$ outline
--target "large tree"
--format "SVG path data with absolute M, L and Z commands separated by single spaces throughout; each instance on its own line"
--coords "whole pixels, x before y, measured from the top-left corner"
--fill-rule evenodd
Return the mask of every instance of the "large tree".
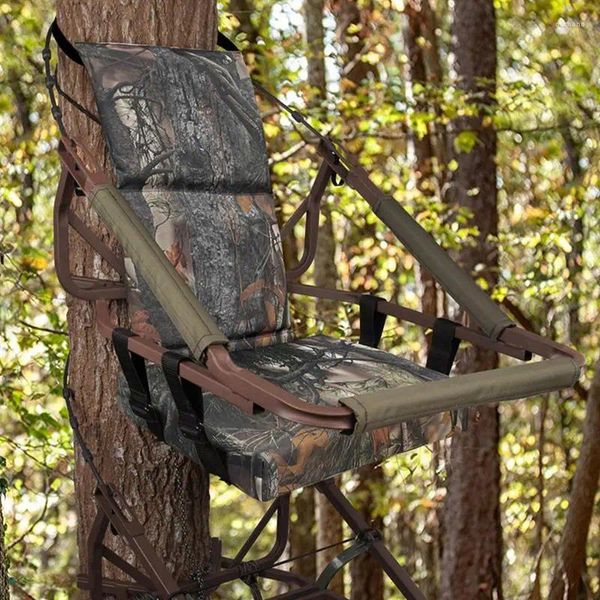
M 205 471 L 130 423 L 115 406 L 115 384 L 117 369 L 111 344 L 102 337 L 94 326 L 94 305 L 70 298 L 68 319 L 72 351 L 70 375 L 83 436 L 91 448 L 100 471 L 126 498 L 145 527 L 149 539 L 177 577 L 191 576 L 201 566 L 207 555 L 209 494 L 208 476 Z M 68 38 L 75 41 L 107 41 L 213 49 L 216 37 L 216 0 L 149 0 L 145 2 L 130 0 L 99 2 L 92 0 L 59 0 L 57 4 L 57 20 Z M 76 489 L 79 524 L 79 551 L 81 560 L 85 562 L 87 553 L 85 542 L 94 514 L 93 481 L 80 453 L 76 453 Z M 64 102 L 65 127 L 93 152 L 99 165 L 109 168 L 103 137 L 98 126 Z M 90 84 L 84 70 L 61 55 L 59 69 L 62 86 L 86 106 L 94 110 Z M 99 266 L 93 252 L 73 237 L 72 269 L 87 275 L 110 274 L 105 265 Z M 108 234 L 98 223 L 97 218 L 82 207 L 82 217 L 106 239 Z M 112 308 L 113 317 L 126 325 L 124 306 L 115 304 Z M 118 539 L 112 538 L 116 551 L 124 551 Z
M 495 12 L 493 0 L 456 0 L 454 4 L 453 35 L 456 72 L 459 86 L 465 94 L 473 115 L 456 119 L 454 136 L 455 156 L 458 166 L 453 179 L 450 199 L 471 212 L 471 225 L 478 229 L 476 244 L 462 246 L 459 257 L 462 266 L 483 281 L 490 290 L 496 285 L 498 276 L 498 249 L 497 245 L 498 221 L 496 178 L 496 156 L 497 136 L 490 119 L 485 119 L 494 103 L 497 61 Z M 500 475 L 498 449 L 499 433 L 499 416 L 496 406 L 483 406 L 471 415 L 471 428 L 453 439 L 445 512 L 445 534 L 442 563 L 441 597 L 446 600 L 502 597 L 501 575 L 502 553 L 502 539 L 500 521 Z M 497 356 L 492 352 L 478 348 L 470 348 L 461 355 L 458 366 L 461 372 L 486 370 L 497 366 Z
M 2 509 L 2 497 L 4 493 L 2 479 L 0 476 L 0 600 L 8 600 L 9 596 L 8 585 L 8 567 L 4 541 L 5 528 Z
M 563 531 L 559 548 L 557 564 L 554 572 L 549 596 L 550 600 L 575 600 L 588 597 L 582 578 L 585 571 L 586 553 L 586 545 L 600 477 L 600 422 L 600 361 L 596 367 L 595 375 L 588 394 L 585 419 L 583 429 L 583 440 L 572 485 L 566 523 Z

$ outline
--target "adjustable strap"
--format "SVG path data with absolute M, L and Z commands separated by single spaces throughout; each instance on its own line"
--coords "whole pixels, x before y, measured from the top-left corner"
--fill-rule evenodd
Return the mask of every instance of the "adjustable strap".
M 130 331 L 123 328 L 114 328 L 112 335 L 112 339 L 116 354 L 129 387 L 130 397 L 129 401 L 132 412 L 138 417 L 143 419 L 152 433 L 160 440 L 164 441 L 163 425 L 158 410 L 152 405 L 144 358 L 128 350 L 128 340 L 135 335 Z
M 197 453 L 203 465 L 212 473 L 227 481 L 227 473 L 226 464 L 220 453 L 208 440 L 204 426 L 204 412 L 202 391 L 199 387 L 179 376 L 179 370 L 182 362 L 191 361 L 189 357 L 168 350 L 162 355 L 161 364 L 165 378 L 168 384 L 178 411 L 178 425 L 183 436 L 195 442 Z
M 437 318 L 434 324 L 433 329 L 430 349 L 428 355 L 426 366 L 428 368 L 447 375 L 450 373 L 460 344 L 460 340 L 454 336 L 456 329 L 459 324 L 444 318 Z
M 318 589 L 322 590 L 326 590 L 335 576 L 345 565 L 361 555 L 369 551 L 374 543 L 381 539 L 381 535 L 376 530 L 370 529 L 358 534 L 353 544 L 334 557 L 332 560 L 321 573 L 315 583 Z
M 359 344 L 376 348 L 379 345 L 387 316 L 377 310 L 377 303 L 382 299 L 376 296 L 368 294 L 362 294 L 359 301 L 360 313 L 360 335 Z

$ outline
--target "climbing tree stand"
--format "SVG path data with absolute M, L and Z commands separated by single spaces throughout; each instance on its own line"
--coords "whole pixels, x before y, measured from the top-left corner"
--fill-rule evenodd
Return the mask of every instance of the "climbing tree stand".
M 282 581 L 292 588 L 275 598 L 341 598 L 326 588 L 345 563 L 368 551 L 408 600 L 423 600 L 423 594 L 386 548 L 381 533 L 371 528 L 332 482 L 337 474 L 448 436 L 467 426 L 468 407 L 531 396 L 574 385 L 584 361 L 577 351 L 517 328 L 391 196 L 378 189 L 352 154 L 318 131 L 301 115 L 248 77 L 241 56 L 223 35 L 218 38 L 226 53 L 114 44 L 70 44 L 54 23 L 49 33 L 44 56 L 52 109 L 62 135 L 58 151 L 63 169 L 55 205 L 55 264 L 60 282 L 71 295 L 94 303 L 97 329 L 112 342 L 123 371 L 117 401 L 132 420 L 224 480 L 260 500 L 273 502 L 235 557 L 223 557 L 219 539 L 212 539 L 210 558 L 191 581 L 177 581 L 149 542 L 143 527 L 115 486 L 104 481 L 81 434 L 65 370 L 65 396 L 76 440 L 95 478 L 96 516 L 87 543 L 88 560 L 79 582 L 96 600 L 113 594 L 122 599 L 148 593 L 164 600 L 186 594 L 208 595 L 224 583 L 241 578 L 256 600 L 260 599 L 259 578 Z M 321 199 L 330 183 L 352 187 L 407 248 L 472 316 L 475 328 L 430 316 L 373 296 L 307 285 L 299 281 L 315 257 Z M 309 194 L 280 231 L 285 238 L 302 217 L 306 220 L 304 253 L 298 264 L 285 273 L 270 188 L 264 143 L 254 91 L 279 107 L 314 138 L 321 163 Z M 314 484 L 346 522 L 353 535 L 314 582 L 281 569 L 288 537 L 290 491 Z M 56 81 L 50 66 L 49 44 L 52 33 L 67 56 L 87 67 L 94 85 L 101 123 L 109 141 L 117 182 L 95 165 L 94 159 L 65 129 L 55 95 Z M 289 292 L 360 305 L 360 345 L 320 336 L 292 341 L 287 304 Z M 426 368 L 376 349 L 388 315 L 432 329 L 432 342 Z M 459 345 L 464 340 L 526 362 L 536 353 L 545 361 L 448 378 Z M 121 277 L 118 282 L 72 274 L 69 265 L 69 229 L 76 231 Z M 144 302 L 145 327 L 172 340 L 168 343 L 115 326 L 110 318 L 109 301 L 128 299 Z M 117 256 L 77 217 L 72 204 L 87 201 L 121 244 L 129 263 Z M 276 518 L 277 532 L 271 552 L 256 560 L 245 559 L 271 518 Z M 117 535 L 135 557 L 135 565 L 108 547 L 107 537 Z M 109 580 L 102 575 L 104 562 L 118 568 L 129 579 Z M 202 249 L 201 261 L 190 253 L 184 261 L 168 258 L 189 248 Z M 224 282 L 243 276 L 257 277 L 229 290 Z M 190 85 L 174 99 L 168 95 L 174 85 Z M 226 146 L 229 159 L 220 160 Z

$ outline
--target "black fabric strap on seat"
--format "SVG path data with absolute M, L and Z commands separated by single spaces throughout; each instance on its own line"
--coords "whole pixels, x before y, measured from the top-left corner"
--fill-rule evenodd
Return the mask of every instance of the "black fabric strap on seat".
M 144 359 L 140 355 L 130 352 L 128 348 L 128 339 L 136 335 L 129 330 L 122 328 L 114 328 L 112 335 L 112 339 L 116 354 L 129 387 L 130 397 L 130 408 L 134 414 L 145 421 L 149 430 L 160 440 L 164 442 L 163 424 L 159 413 L 152 404 Z
M 376 348 L 379 344 L 383 331 L 387 315 L 377 311 L 377 303 L 382 299 L 376 296 L 369 294 L 362 294 L 359 301 L 360 313 L 360 335 L 359 344 Z
M 67 38 L 59 27 L 55 18 L 50 27 L 50 33 L 54 38 L 58 46 L 71 60 L 80 65 L 83 65 L 83 61 L 79 53 L 72 43 Z M 217 45 L 224 50 L 231 51 L 239 51 L 239 48 L 232 41 L 219 31 L 217 38 Z
M 437 318 L 433 326 L 431 344 L 427 360 L 426 367 L 441 373 L 448 375 L 452 368 L 460 344 L 460 340 L 454 336 L 456 329 L 459 324 L 444 318 Z
M 167 351 L 162 356 L 161 363 L 162 369 L 177 408 L 179 429 L 184 437 L 191 440 L 195 443 L 197 452 L 201 462 L 209 471 L 227 481 L 227 475 L 226 462 L 221 454 L 208 440 L 204 426 L 204 411 L 202 390 L 197 386 L 179 376 L 180 363 L 187 361 L 193 362 L 190 358 L 172 351 Z

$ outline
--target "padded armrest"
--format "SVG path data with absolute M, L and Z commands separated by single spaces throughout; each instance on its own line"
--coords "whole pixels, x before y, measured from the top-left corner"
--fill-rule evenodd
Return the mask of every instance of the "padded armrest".
M 363 432 L 399 423 L 411 419 L 432 415 L 443 411 L 523 398 L 573 386 L 579 378 L 580 368 L 576 361 L 569 357 L 560 356 L 552 359 L 501 369 L 496 369 L 408 386 L 385 389 L 340 400 L 341 403 L 354 411 L 356 419 L 355 432 Z
M 88 196 L 92 206 L 101 217 L 111 232 L 115 235 L 134 264 L 137 271 L 144 279 L 180 333 L 196 359 L 200 358 L 206 348 L 212 344 L 223 344 L 228 341 L 226 337 L 218 328 L 213 319 L 202 306 L 199 301 L 123 197 L 113 185 L 103 184 L 94 187 Z
M 426 267 L 455 300 L 470 313 L 478 324 L 490 338 L 497 340 L 503 329 L 515 325 L 478 285 L 473 281 L 472 277 L 453 261 L 449 255 L 434 239 L 401 205 L 390 196 L 382 196 L 373 207 L 374 212 L 391 230 L 421 264 Z

